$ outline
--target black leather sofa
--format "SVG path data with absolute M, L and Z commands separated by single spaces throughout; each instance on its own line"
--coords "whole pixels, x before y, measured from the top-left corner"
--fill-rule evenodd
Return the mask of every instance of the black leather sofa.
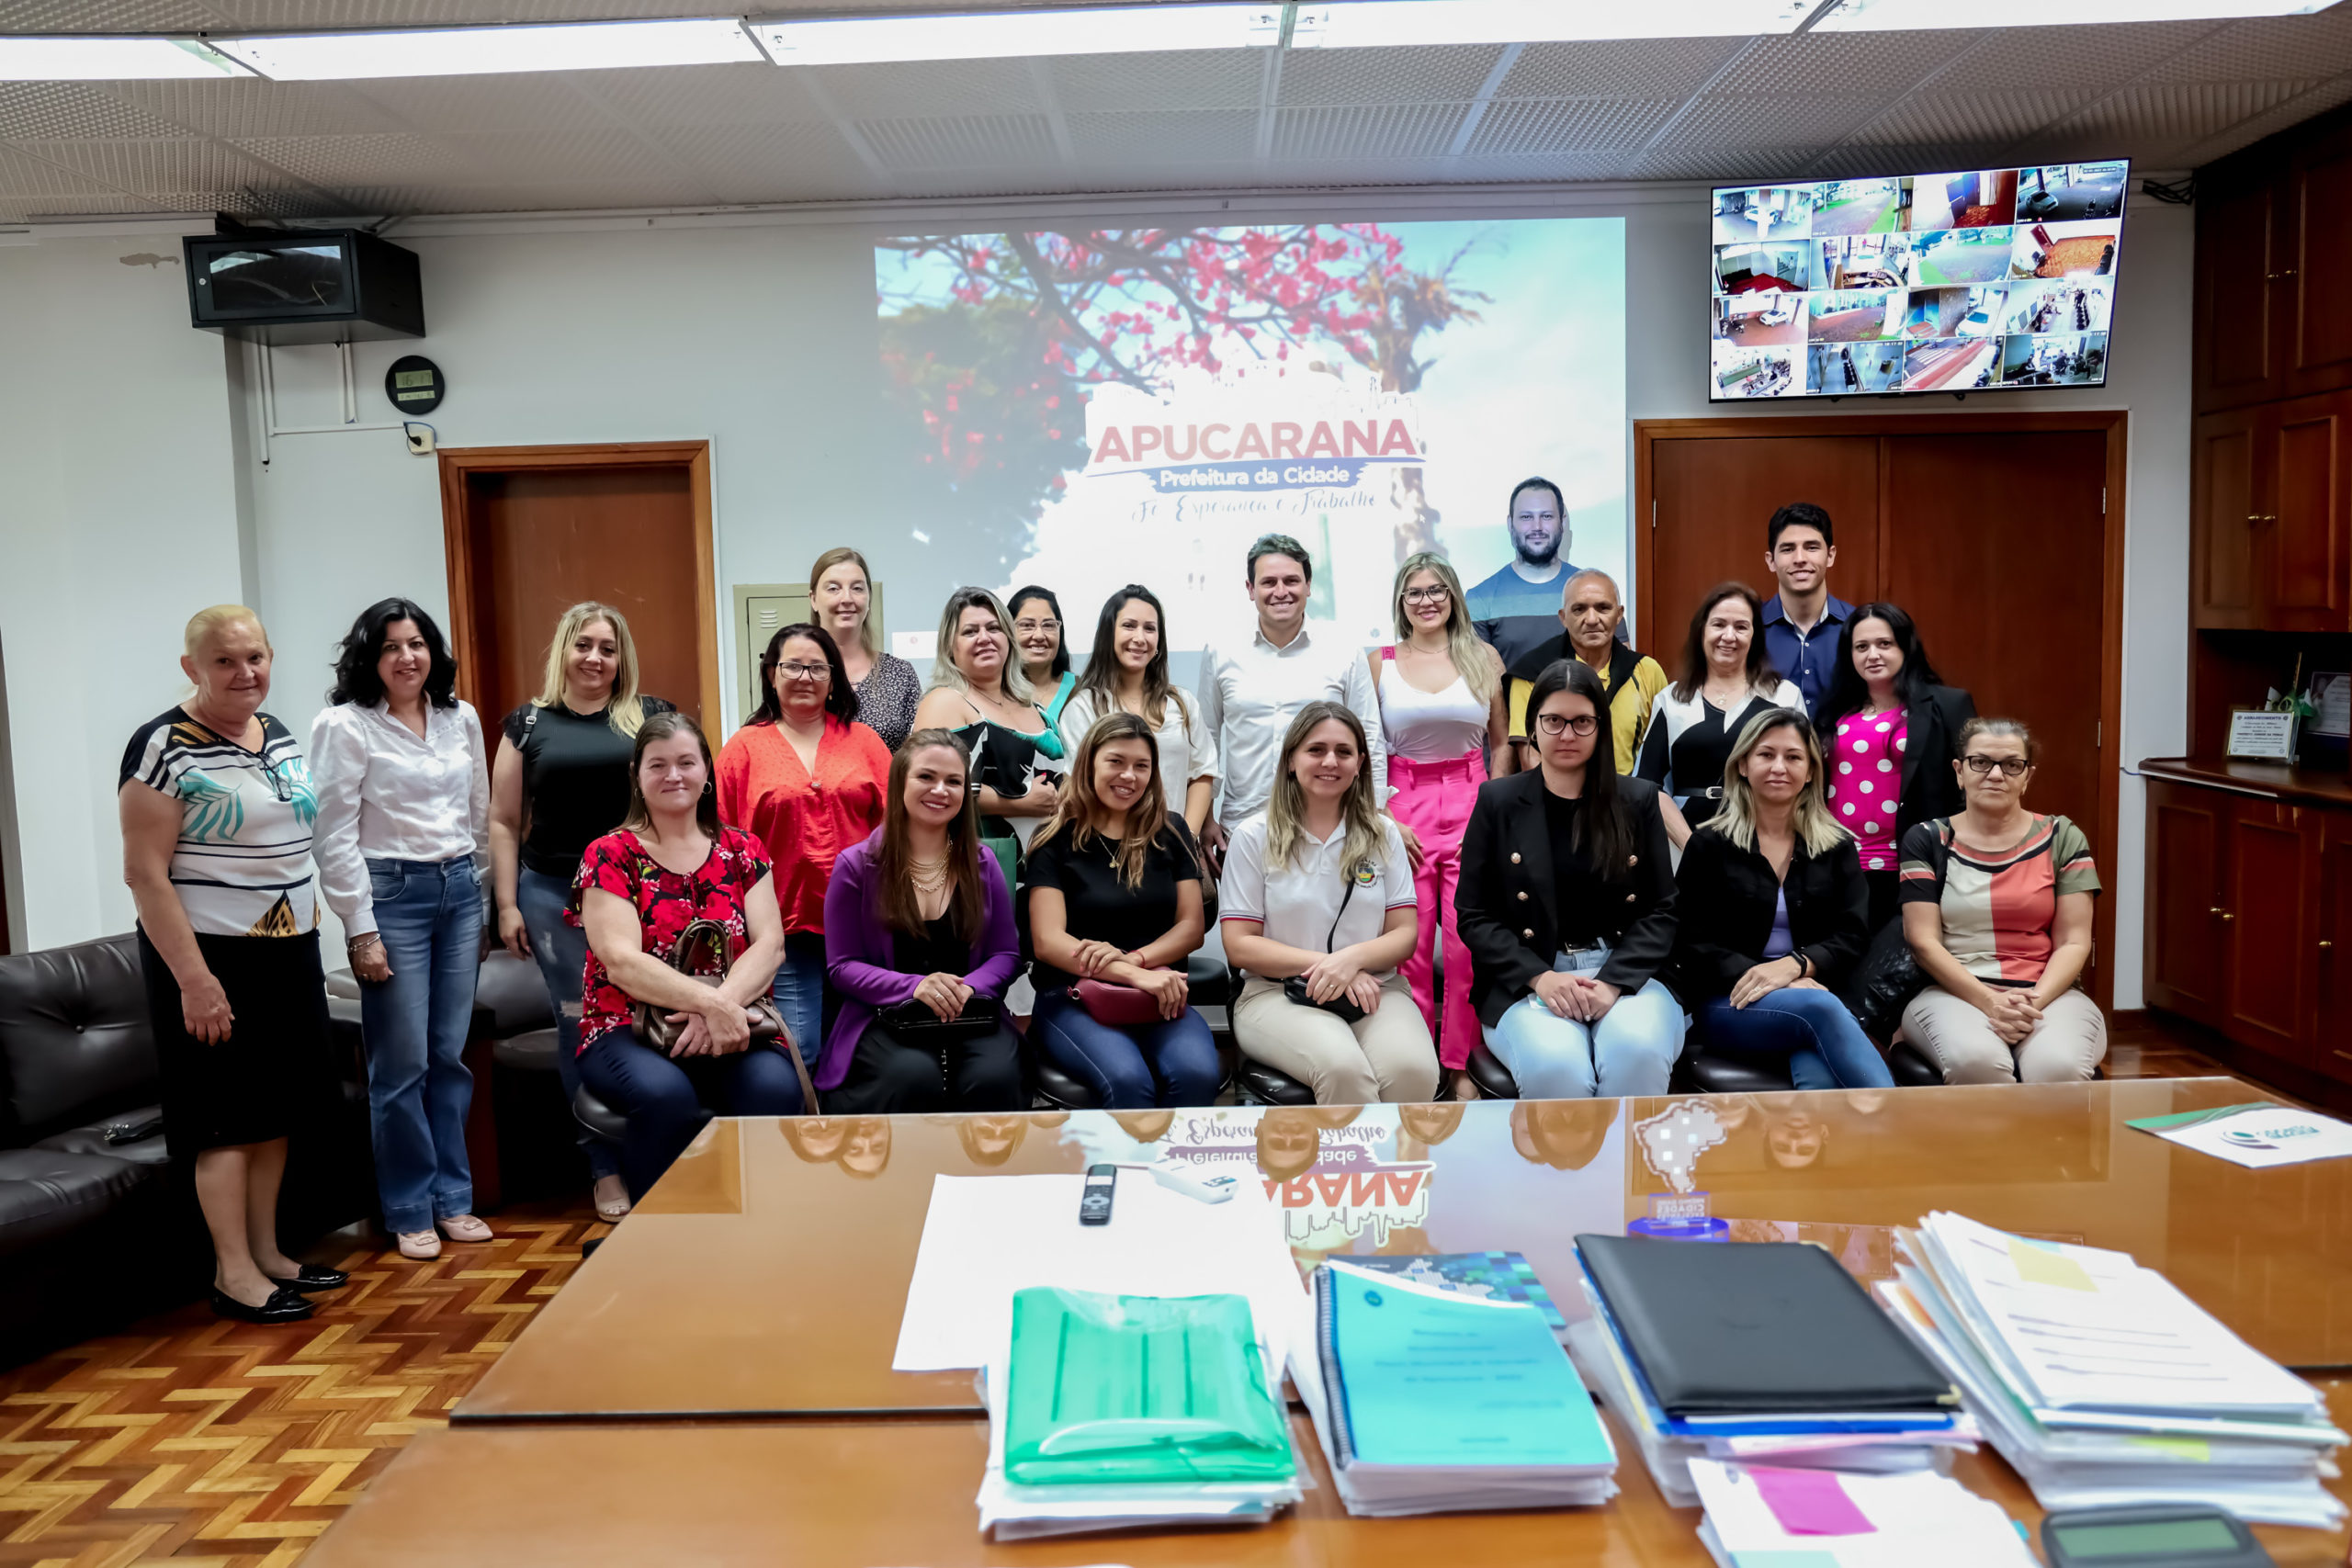
M 110 1330 L 143 1314 L 196 1299 L 209 1286 L 210 1252 L 186 1163 L 170 1160 L 162 1131 L 110 1144 L 107 1129 L 154 1122 L 160 1115 L 159 1067 L 133 937 L 129 934 L 0 959 L 0 1365 L 16 1363 L 55 1345 Z M 319 1125 L 294 1138 L 281 1200 L 280 1243 L 292 1250 L 373 1212 L 374 1182 L 356 1009 L 335 1021 L 336 1098 Z

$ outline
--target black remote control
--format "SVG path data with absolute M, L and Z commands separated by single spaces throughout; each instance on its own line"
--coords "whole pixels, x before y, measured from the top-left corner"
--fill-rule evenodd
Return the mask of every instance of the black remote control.
M 1079 1222 L 1083 1225 L 1105 1225 L 1111 1217 L 1116 1167 L 1108 1163 L 1090 1166 L 1085 1177 Z

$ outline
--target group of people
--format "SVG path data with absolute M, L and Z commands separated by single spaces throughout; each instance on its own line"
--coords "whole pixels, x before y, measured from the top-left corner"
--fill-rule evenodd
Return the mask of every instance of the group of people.
M 600 1216 L 617 1220 L 688 1144 L 705 1115 L 1019 1111 L 1032 1051 L 1114 1111 L 1209 1104 L 1224 1075 L 1186 975 L 1213 926 L 1243 982 L 1230 1011 L 1238 1048 L 1336 1104 L 1432 1100 L 1483 1043 L 1532 1098 L 1660 1094 L 1693 1021 L 1713 1049 L 1784 1057 L 1799 1088 L 1884 1086 L 1892 1080 L 1852 1001 L 1857 976 L 1917 964 L 1903 1029 L 1955 1082 L 2088 1077 L 2105 1052 L 2102 1018 L 2078 989 L 2098 882 L 2080 830 L 2025 810 L 2034 739 L 1939 682 L 1904 612 L 1831 597 L 1834 525 L 1817 506 L 1784 506 L 1766 529 L 1772 598 L 1727 581 L 1694 613 L 1676 678 L 1630 645 L 1615 582 L 1565 562 L 1568 517 L 1556 485 L 1532 479 L 1511 494 L 1512 562 L 1467 593 L 1442 556 L 1414 554 L 1395 575 L 1392 642 L 1366 651 L 1306 624 L 1314 563 L 1296 540 L 1266 535 L 1244 562 L 1255 634 L 1204 652 L 1196 691 L 1171 681 L 1163 605 L 1141 584 L 1106 599 L 1080 666 L 1052 591 L 958 589 L 943 608 L 931 682 L 879 647 L 869 566 L 854 549 L 828 550 L 810 570 L 811 617 L 777 630 L 760 657 L 760 705 L 716 752 L 695 718 L 643 689 L 626 616 L 597 602 L 572 606 L 555 629 L 538 691 L 501 719 L 494 754 L 434 617 L 404 598 L 372 604 L 352 625 L 307 749 L 266 711 L 273 651 L 252 610 L 220 605 L 189 622 L 182 666 L 194 691 L 131 738 L 119 804 L 175 1153 L 190 1156 L 217 1258 L 215 1308 L 261 1322 L 300 1316 L 342 1277 L 285 1258 L 271 1223 L 288 1131 L 325 1063 L 319 901 L 340 920 L 361 997 L 383 1222 L 410 1258 L 491 1235 L 474 1213 L 463 1134 L 471 1085 L 461 1061 L 480 958 L 493 942 L 537 963 L 559 1023 L 561 1080 L 627 1116 L 620 1149 L 583 1137 Z

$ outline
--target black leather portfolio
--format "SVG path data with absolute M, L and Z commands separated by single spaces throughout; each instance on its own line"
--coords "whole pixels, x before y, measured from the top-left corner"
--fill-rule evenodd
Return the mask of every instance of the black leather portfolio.
M 1956 1391 L 1826 1250 L 1803 1243 L 1710 1244 L 1580 1234 L 1576 1246 L 1618 1329 L 1665 1414 L 1680 1419 L 1738 1414 L 1934 1411 L 1957 1404 Z

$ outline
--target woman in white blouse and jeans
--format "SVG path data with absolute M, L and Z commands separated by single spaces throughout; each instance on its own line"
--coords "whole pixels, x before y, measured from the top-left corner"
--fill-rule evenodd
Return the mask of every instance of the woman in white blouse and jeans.
M 475 709 L 454 696 L 455 664 L 431 615 L 407 600 L 389 597 L 362 613 L 341 646 L 329 706 L 315 720 L 310 753 L 319 807 L 313 848 L 326 900 L 345 927 L 353 972 L 360 984 L 375 1160 L 384 1222 L 404 1257 L 437 1257 L 442 1234 L 461 1242 L 487 1241 L 492 1233 L 476 1215 L 464 1134 L 472 1084 L 461 1058 L 469 1026 L 484 922 L 481 872 L 488 852 L 489 780 L 485 739 Z

